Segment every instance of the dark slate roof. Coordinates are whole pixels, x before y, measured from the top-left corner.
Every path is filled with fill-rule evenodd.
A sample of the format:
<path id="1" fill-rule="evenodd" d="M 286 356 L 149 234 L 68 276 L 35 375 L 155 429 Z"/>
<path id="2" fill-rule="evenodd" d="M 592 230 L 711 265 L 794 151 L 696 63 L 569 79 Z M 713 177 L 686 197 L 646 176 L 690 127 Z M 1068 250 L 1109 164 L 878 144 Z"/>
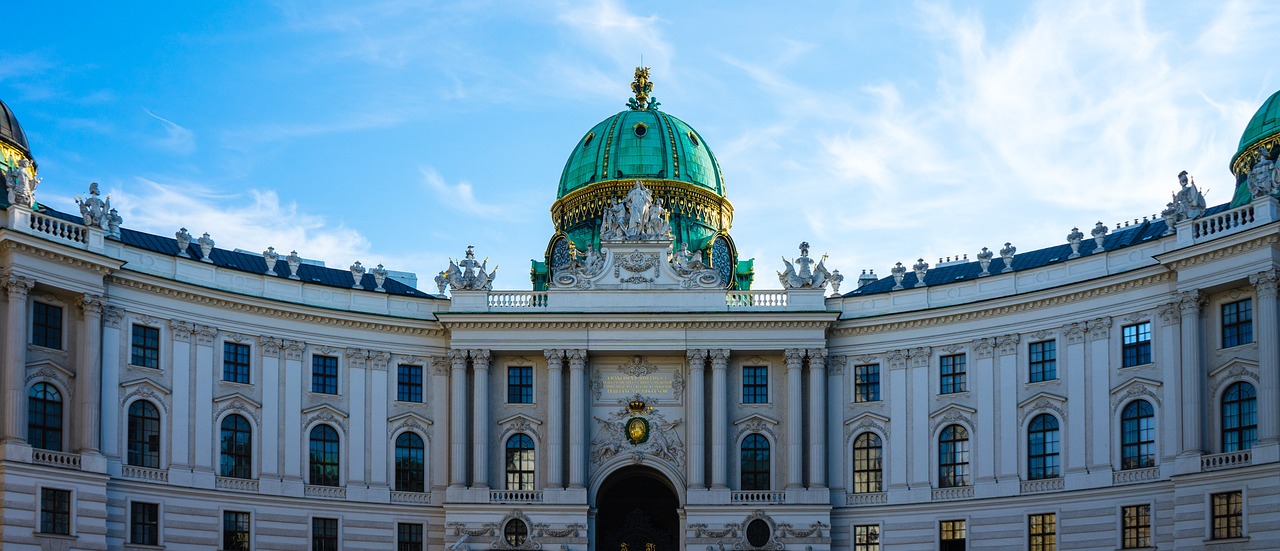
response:
<path id="1" fill-rule="evenodd" d="M 17 148 L 29 157 L 31 155 L 27 138 L 16 117 L 6 104 L 0 99 L 0 140 L 4 140 Z"/>
<path id="2" fill-rule="evenodd" d="M 120 241 L 125 245 L 169 256 L 179 256 L 198 261 L 203 257 L 194 237 L 185 254 L 180 255 L 176 238 L 164 237 L 128 229 L 120 228 Z M 324 267 L 304 263 L 299 266 L 297 274 L 301 282 L 348 289 L 352 289 L 353 277 L 349 270 Z M 210 256 L 214 266 L 260 275 L 266 273 L 266 263 L 262 256 L 237 252 L 215 247 Z M 382 285 L 387 294 L 432 298 L 443 298 L 417 289 L 388 277 Z M 42 213 L 73 223 L 83 224 L 82 217 L 43 207 Z M 289 269 L 283 253 L 274 268 L 275 276 L 288 279 Z M 361 289 L 373 292 L 376 287 L 372 274 L 367 271 L 361 281 Z"/>
<path id="3" fill-rule="evenodd" d="M 1157 219 L 1111 231 L 1104 239 L 1104 247 L 1108 251 L 1124 248 L 1160 238 L 1167 229 L 1163 220 Z M 1015 254 L 1012 264 L 1015 272 L 1038 268 L 1067 261 L 1071 251 L 1070 245 L 1065 243 L 1056 246 Z M 930 268 L 924 277 L 927 288 L 957 282 L 977 279 L 982 269 L 977 261 Z M 891 292 L 895 284 L 891 275 L 842 295 L 846 297 L 856 297 Z M 1080 259 L 1088 256 L 1097 248 L 1093 238 L 1086 236 L 1080 247 Z M 1003 259 L 996 253 L 987 269 L 991 275 L 1000 274 L 1005 267 Z M 919 280 L 907 264 L 908 270 L 902 281 L 903 289 L 911 289 Z M 1228 209 L 1228 203 L 1208 208 L 1202 216 L 1213 215 Z"/>

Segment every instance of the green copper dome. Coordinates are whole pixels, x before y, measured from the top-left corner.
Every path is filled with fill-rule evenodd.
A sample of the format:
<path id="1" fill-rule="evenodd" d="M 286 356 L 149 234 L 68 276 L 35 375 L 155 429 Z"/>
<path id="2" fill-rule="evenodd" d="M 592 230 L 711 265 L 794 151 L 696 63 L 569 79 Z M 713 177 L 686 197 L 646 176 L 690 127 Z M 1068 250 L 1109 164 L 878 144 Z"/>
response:
<path id="1" fill-rule="evenodd" d="M 688 182 L 724 196 L 724 185 L 719 166 L 713 153 L 697 131 L 681 120 L 657 109 L 652 104 L 649 108 L 623 111 L 598 123 L 579 140 L 566 162 L 557 191 L 557 200 L 591 183 L 605 180 L 658 179 Z"/>
<path id="2" fill-rule="evenodd" d="M 1248 172 L 1258 160 L 1258 155 L 1266 149 L 1269 158 L 1274 159 L 1280 142 L 1280 90 L 1270 96 L 1253 115 L 1242 134 L 1237 152 L 1233 155 L 1230 165 L 1232 172 L 1237 177 L 1237 184 L 1231 204 L 1231 209 L 1246 204 L 1252 199 L 1247 183 Z"/>
<path id="3" fill-rule="evenodd" d="M 1246 127 L 1241 138 L 1237 155 L 1255 143 L 1280 131 L 1280 91 L 1277 91 L 1266 100 L 1253 116 Z"/>

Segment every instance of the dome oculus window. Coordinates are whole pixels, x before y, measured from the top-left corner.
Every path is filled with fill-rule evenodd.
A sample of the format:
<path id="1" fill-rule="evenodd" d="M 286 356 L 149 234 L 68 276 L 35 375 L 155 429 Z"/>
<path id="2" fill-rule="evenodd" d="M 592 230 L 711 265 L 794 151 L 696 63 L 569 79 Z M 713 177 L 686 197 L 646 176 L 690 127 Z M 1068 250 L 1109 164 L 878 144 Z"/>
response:
<path id="1" fill-rule="evenodd" d="M 688 131 L 687 135 L 692 144 L 696 147 L 700 146 L 700 143 L 696 135 L 692 131 Z"/>
<path id="2" fill-rule="evenodd" d="M 590 132 L 584 137 L 582 148 L 584 149 L 591 143 L 595 136 L 594 132 Z"/>
<path id="3" fill-rule="evenodd" d="M 642 138 L 646 135 L 648 130 L 648 126 L 642 122 L 638 122 L 633 127 L 633 132 L 637 137 Z"/>

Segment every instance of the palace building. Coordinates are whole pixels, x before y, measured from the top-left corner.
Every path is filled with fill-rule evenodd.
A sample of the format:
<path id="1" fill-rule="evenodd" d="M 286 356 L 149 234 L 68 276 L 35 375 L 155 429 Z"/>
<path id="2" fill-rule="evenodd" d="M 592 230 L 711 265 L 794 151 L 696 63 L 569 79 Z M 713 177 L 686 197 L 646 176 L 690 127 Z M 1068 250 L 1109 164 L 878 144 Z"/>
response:
<path id="1" fill-rule="evenodd" d="M 591 126 L 571 148 L 551 206 L 552 229 L 524 290 L 503 291 L 470 247 L 425 289 L 383 266 L 334 269 L 312 262 L 254 243 L 218 244 L 201 229 L 160 236 L 133 230 L 94 186 L 74 205 L 42 203 L 36 154 L 13 113 L 0 102 L 0 165 L 7 193 L 1 199 L 0 485 L 4 496 L 0 546 L 7 550 L 212 549 L 876 550 L 881 549 L 1274 549 L 1280 538 L 1280 179 L 1275 162 L 1280 140 L 1280 91 L 1259 108 L 1227 165 L 1238 183 L 1231 203 L 1210 206 L 1188 174 L 1158 219 L 1072 230 L 1062 242 L 1022 251 L 1009 244 L 959 260 L 892 267 L 889 278 L 863 273 L 852 286 L 802 244 L 777 271 L 781 290 L 752 289 L 759 265 L 738 255 L 721 167 L 704 136 L 653 101 L 647 69 L 640 68 L 627 109 Z"/>

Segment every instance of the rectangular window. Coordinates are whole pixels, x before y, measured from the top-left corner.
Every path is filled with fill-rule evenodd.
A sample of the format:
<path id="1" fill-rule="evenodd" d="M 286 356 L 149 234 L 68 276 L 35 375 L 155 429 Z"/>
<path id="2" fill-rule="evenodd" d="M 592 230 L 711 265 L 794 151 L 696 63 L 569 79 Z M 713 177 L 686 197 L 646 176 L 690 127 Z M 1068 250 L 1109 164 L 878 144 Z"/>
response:
<path id="1" fill-rule="evenodd" d="M 854 551 L 880 551 L 880 527 L 877 525 L 855 525 L 854 530 Z"/>
<path id="2" fill-rule="evenodd" d="M 1212 539 L 1226 539 L 1243 537 L 1243 496 L 1241 491 L 1212 494 Z"/>
<path id="3" fill-rule="evenodd" d="M 507 391 L 508 389 L 507 403 L 518 404 L 529 404 L 533 403 L 533 378 L 532 367 L 508 366 L 508 372 Z"/>
<path id="4" fill-rule="evenodd" d="M 855 366 L 854 379 L 855 387 L 854 402 L 869 402 L 880 401 L 880 368 L 878 364 Z"/>
<path id="5" fill-rule="evenodd" d="M 967 390 L 966 379 L 966 356 L 963 354 L 944 356 L 940 357 L 941 377 L 941 394 L 946 394 L 959 392 L 963 392 Z"/>
<path id="6" fill-rule="evenodd" d="M 71 491 L 47 488 L 42 488 L 40 506 L 40 532 L 47 534 L 70 535 L 71 515 Z"/>
<path id="7" fill-rule="evenodd" d="M 222 549 L 226 551 L 249 551 L 251 547 L 250 518 L 250 512 L 223 511 L 223 544 Z"/>
<path id="8" fill-rule="evenodd" d="M 1122 548 L 1127 549 L 1152 547 L 1150 508 L 1149 503 L 1141 505 L 1127 506 L 1122 507 Z"/>
<path id="9" fill-rule="evenodd" d="M 51 349 L 62 349 L 62 308 L 36 301 L 33 305 L 32 338 L 32 344 Z"/>
<path id="10" fill-rule="evenodd" d="M 1056 341 L 1043 341 L 1029 344 L 1029 378 L 1030 382 L 1039 382 L 1057 379 L 1056 370 Z"/>
<path id="11" fill-rule="evenodd" d="M 312 551 L 338 551 L 338 519 L 326 518 L 312 518 Z"/>
<path id="12" fill-rule="evenodd" d="M 1033 514 L 1028 517 L 1028 545 L 1030 551 L 1056 551 L 1056 513 L 1046 513 L 1044 514 Z"/>
<path id="13" fill-rule="evenodd" d="M 397 400 L 403 402 L 423 402 L 422 393 L 423 379 L 422 366 L 412 365 L 399 365 L 397 377 Z"/>
<path id="14" fill-rule="evenodd" d="M 142 325 L 134 324 L 132 330 L 131 358 L 130 363 L 132 365 L 157 369 L 159 366 L 158 362 L 159 352 L 159 329 Z"/>
<path id="15" fill-rule="evenodd" d="M 130 506 L 130 537 L 129 542 L 133 544 L 159 546 L 159 505 L 154 503 L 132 502 Z"/>
<path id="16" fill-rule="evenodd" d="M 1137 324 L 1122 327 L 1122 367 L 1128 367 L 1147 364 L 1151 363 L 1151 325 L 1149 321 Z"/>
<path id="17" fill-rule="evenodd" d="M 314 393 L 329 394 L 338 395 L 338 358 L 331 356 L 318 356 L 313 356 L 312 386 L 310 390 Z"/>
<path id="18" fill-rule="evenodd" d="M 939 538 L 941 551 L 963 551 L 965 548 L 966 536 L 966 520 L 945 520 L 940 522 L 940 529 Z"/>
<path id="19" fill-rule="evenodd" d="M 1222 347 L 1227 348 L 1252 343 L 1253 339 L 1252 310 L 1252 299 L 1246 299 L 1222 305 L 1221 311 L 1222 315 Z"/>
<path id="20" fill-rule="evenodd" d="M 224 346 L 223 381 L 244 384 L 250 384 L 250 346 L 248 345 L 226 342 Z"/>
<path id="21" fill-rule="evenodd" d="M 743 366 L 743 384 L 742 389 L 743 395 L 742 402 L 745 404 L 763 404 L 768 403 L 768 374 L 766 366 Z"/>
<path id="22" fill-rule="evenodd" d="M 423 524 L 403 523 L 397 524 L 397 551 L 421 551 L 424 549 Z"/>

